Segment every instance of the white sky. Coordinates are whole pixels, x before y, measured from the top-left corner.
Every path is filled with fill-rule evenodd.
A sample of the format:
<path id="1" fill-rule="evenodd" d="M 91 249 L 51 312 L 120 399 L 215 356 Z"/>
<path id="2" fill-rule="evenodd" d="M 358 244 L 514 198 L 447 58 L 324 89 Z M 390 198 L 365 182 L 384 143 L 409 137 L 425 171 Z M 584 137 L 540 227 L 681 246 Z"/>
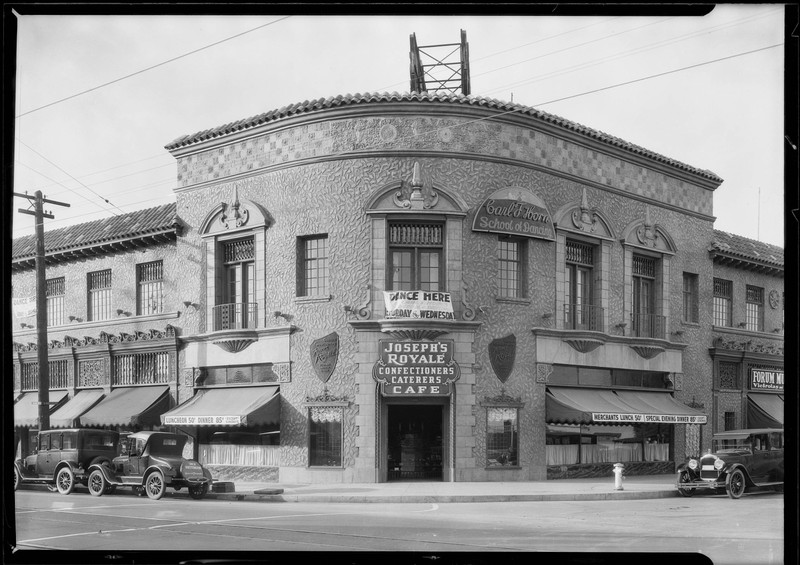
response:
<path id="1" fill-rule="evenodd" d="M 461 29 L 466 31 L 470 52 L 472 94 L 528 105 L 606 133 L 701 169 L 708 169 L 725 180 L 714 196 L 715 228 L 783 247 L 783 220 L 783 78 L 784 6 L 778 4 L 721 5 L 705 17 L 363 16 L 257 16 L 20 16 L 18 38 L 14 192 L 42 190 L 47 198 L 69 203 L 71 207 L 50 206 L 55 219 L 46 221 L 46 230 L 174 201 L 176 162 L 163 147 L 176 138 L 303 101 L 349 93 L 409 91 L 409 36 L 414 32 L 419 45 L 459 42 Z M 13 238 L 33 233 L 33 216 L 14 213 Z M 13 209 L 27 206 L 25 200 L 16 198 Z M 645 78 L 697 65 L 702 65 L 650 79 Z"/>

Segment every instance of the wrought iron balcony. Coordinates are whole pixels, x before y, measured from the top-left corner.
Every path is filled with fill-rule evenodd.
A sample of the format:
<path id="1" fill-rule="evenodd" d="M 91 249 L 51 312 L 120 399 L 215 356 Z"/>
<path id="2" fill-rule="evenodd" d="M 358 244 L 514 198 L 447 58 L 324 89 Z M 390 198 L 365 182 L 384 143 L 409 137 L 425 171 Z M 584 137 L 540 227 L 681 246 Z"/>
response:
<path id="1" fill-rule="evenodd" d="M 585 304 L 564 304 L 564 329 L 573 330 L 603 331 L 604 325 L 604 310 L 602 307 Z"/>
<path id="2" fill-rule="evenodd" d="M 641 337 L 662 339 L 666 339 L 666 317 L 661 315 L 641 314 L 631 314 L 631 335 L 635 337 Z"/>
<path id="3" fill-rule="evenodd" d="M 238 329 L 253 329 L 257 328 L 257 303 L 230 303 L 217 305 L 213 307 L 213 331 L 231 330 Z"/>

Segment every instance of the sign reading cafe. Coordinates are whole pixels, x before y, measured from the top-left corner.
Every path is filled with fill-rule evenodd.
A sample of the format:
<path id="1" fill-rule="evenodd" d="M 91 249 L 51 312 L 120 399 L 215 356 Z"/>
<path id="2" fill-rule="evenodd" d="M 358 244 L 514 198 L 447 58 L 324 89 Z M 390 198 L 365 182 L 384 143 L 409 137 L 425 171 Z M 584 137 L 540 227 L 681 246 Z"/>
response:
<path id="1" fill-rule="evenodd" d="M 475 216 L 471 230 L 476 231 L 555 240 L 555 235 L 551 217 L 543 200 L 528 190 L 520 187 L 511 187 L 495 191 L 482 203 Z"/>
<path id="2" fill-rule="evenodd" d="M 379 359 L 373 368 L 373 377 L 381 386 L 383 396 L 446 396 L 450 394 L 450 384 L 460 377 L 460 368 L 453 358 L 454 346 L 453 340 L 442 340 L 433 342 L 423 341 L 407 341 L 379 340 Z"/>

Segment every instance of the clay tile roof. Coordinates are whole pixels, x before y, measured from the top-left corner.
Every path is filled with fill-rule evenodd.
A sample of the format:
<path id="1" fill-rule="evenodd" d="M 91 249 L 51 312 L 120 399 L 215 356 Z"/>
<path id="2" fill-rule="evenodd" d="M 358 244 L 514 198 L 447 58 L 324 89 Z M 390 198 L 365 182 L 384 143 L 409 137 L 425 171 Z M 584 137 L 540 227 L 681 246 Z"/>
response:
<path id="1" fill-rule="evenodd" d="M 140 210 L 95 221 L 49 230 L 45 226 L 45 253 L 49 260 L 66 256 L 77 250 L 85 250 L 89 248 L 106 246 L 120 242 L 139 240 L 150 237 L 165 235 L 169 237 L 176 235 L 179 225 L 176 216 L 176 203 L 170 203 L 164 205 Z M 14 239 L 12 243 L 12 262 L 18 266 L 27 266 L 35 257 L 35 234 Z"/>
<path id="2" fill-rule="evenodd" d="M 718 230 L 714 230 L 713 241 L 709 249 L 716 262 L 733 262 L 743 266 L 747 264 L 754 266 L 760 266 L 764 269 L 775 273 L 784 271 L 784 249 L 781 247 Z"/>
<path id="3" fill-rule="evenodd" d="M 361 93 L 342 95 L 293 104 L 245 119 L 180 137 L 165 146 L 167 150 L 177 149 L 296 115 L 351 105 L 370 103 L 422 102 L 434 104 L 458 104 L 488 108 L 502 112 L 529 116 L 622 149 L 710 180 L 719 183 L 723 180 L 711 171 L 696 168 L 646 149 L 621 139 L 531 107 L 480 96 L 439 93 Z"/>

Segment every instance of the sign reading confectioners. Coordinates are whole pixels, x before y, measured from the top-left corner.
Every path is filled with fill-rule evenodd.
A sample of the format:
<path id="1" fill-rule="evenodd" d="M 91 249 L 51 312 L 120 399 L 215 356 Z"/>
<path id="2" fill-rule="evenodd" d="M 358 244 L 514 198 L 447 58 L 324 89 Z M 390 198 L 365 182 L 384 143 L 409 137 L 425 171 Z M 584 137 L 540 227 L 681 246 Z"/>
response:
<path id="1" fill-rule="evenodd" d="M 384 396 L 446 396 L 450 394 L 450 384 L 460 377 L 460 368 L 453 358 L 454 346 L 453 340 L 425 341 L 407 341 L 379 340 L 379 359 L 373 368 L 373 378 L 381 384 L 381 391 Z"/>
<path id="2" fill-rule="evenodd" d="M 543 200 L 528 190 L 520 187 L 511 187 L 495 191 L 482 203 L 475 216 L 471 230 L 475 231 L 554 240 L 555 235 L 551 217 Z"/>

